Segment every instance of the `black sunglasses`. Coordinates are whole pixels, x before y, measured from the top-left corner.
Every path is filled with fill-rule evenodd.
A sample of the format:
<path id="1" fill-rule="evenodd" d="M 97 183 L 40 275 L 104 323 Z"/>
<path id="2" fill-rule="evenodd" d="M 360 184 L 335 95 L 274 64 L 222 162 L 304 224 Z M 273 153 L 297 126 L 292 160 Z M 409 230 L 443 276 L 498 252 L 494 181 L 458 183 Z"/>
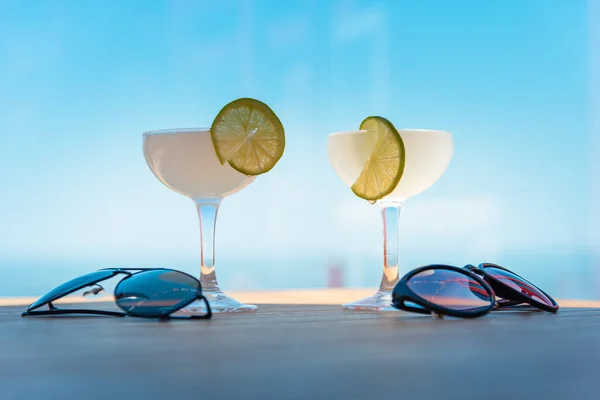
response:
<path id="1" fill-rule="evenodd" d="M 176 270 L 157 268 L 108 268 L 96 271 L 68 281 L 53 289 L 27 307 L 22 316 L 33 316 L 71 314 L 91 314 L 121 317 L 130 316 L 135 317 L 168 319 L 177 311 L 197 300 L 202 300 L 206 305 L 207 312 L 202 315 L 192 315 L 186 318 L 201 319 L 211 318 L 212 312 L 207 299 L 203 296 L 200 282 L 190 275 Z M 85 293 L 98 294 L 104 290 L 98 283 L 120 274 L 126 275 L 116 286 L 114 292 L 114 298 L 117 305 L 123 312 L 86 309 L 60 309 L 54 306 L 53 302 L 77 291 L 89 287 L 93 288 Z M 39 307 L 48 306 L 48 310 L 36 311 Z"/>
<path id="2" fill-rule="evenodd" d="M 559 308 L 558 304 L 549 296 L 541 290 L 519 276 L 504 268 L 494 264 L 485 263 L 478 266 L 468 265 L 463 268 L 439 264 L 420 267 L 406 274 L 398 283 L 394 289 L 392 296 L 392 305 L 399 309 L 424 314 L 436 313 L 440 315 L 447 315 L 456 317 L 471 318 L 483 316 L 495 308 L 512 307 L 525 303 L 542 310 L 556 313 Z M 496 296 L 502 297 L 497 301 Z"/>
<path id="3" fill-rule="evenodd" d="M 503 267 L 492 263 L 482 263 L 476 266 L 468 264 L 463 268 L 482 277 L 491 287 L 499 298 L 496 303 L 496 308 L 513 307 L 523 304 L 527 304 L 544 311 L 555 313 L 559 311 L 559 306 L 553 298 L 543 291 L 522 277 Z"/>

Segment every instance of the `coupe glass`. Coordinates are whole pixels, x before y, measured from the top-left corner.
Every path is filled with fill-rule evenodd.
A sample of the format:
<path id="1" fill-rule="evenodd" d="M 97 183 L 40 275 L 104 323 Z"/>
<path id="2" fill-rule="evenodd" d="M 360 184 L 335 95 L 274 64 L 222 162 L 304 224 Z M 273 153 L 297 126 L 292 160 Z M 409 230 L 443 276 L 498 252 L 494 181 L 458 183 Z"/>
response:
<path id="1" fill-rule="evenodd" d="M 227 196 L 237 192 L 248 186 L 255 178 L 239 173 L 226 163 L 222 166 L 216 155 L 209 128 L 188 128 L 144 132 L 143 137 L 143 150 L 146 161 L 154 175 L 168 188 L 193 200 L 196 206 L 200 221 L 200 279 L 204 296 L 208 299 L 213 312 L 239 312 L 256 310 L 256 306 L 244 304 L 224 294 L 218 286 L 215 268 L 214 244 L 217 213 L 222 200 Z M 183 312 L 194 313 L 203 313 L 205 308 L 202 302 L 196 302 L 187 307 Z"/>
<path id="2" fill-rule="evenodd" d="M 391 305 L 391 297 L 392 291 L 399 279 L 398 258 L 398 225 L 401 206 L 406 199 L 425 190 L 437 181 L 446 169 L 452 157 L 453 151 L 452 135 L 446 131 L 413 129 L 398 130 L 404 142 L 406 156 L 404 172 L 396 188 L 388 195 L 376 203 L 382 210 L 383 222 L 384 252 L 383 275 L 379 289 L 374 295 L 361 300 L 343 305 L 343 309 L 383 311 L 395 310 Z M 330 134 L 328 138 L 327 151 L 330 163 L 343 182 L 350 187 L 358 178 L 371 152 L 367 131 L 351 131 Z"/>

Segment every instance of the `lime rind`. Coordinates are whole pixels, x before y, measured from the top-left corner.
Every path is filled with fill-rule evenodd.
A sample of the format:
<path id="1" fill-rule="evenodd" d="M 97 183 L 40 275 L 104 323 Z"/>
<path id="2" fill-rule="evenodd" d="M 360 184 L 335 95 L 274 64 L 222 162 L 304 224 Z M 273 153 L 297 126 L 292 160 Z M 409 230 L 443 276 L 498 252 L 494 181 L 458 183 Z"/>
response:
<path id="1" fill-rule="evenodd" d="M 264 103 L 252 98 L 240 98 L 226 105 L 218 114 L 211 127 L 211 136 L 217 156 L 222 165 L 227 161 L 230 166 L 240 172 L 251 176 L 263 174 L 272 169 L 282 156 L 285 148 L 285 134 L 283 126 L 276 114 Z"/>
<path id="2" fill-rule="evenodd" d="M 351 187 L 351 190 L 359 197 L 373 202 L 381 199 L 389 194 L 395 189 L 403 174 L 405 163 L 405 147 L 400 135 L 392 123 L 388 120 L 382 117 L 371 116 L 365 119 L 360 126 L 360 130 L 365 130 L 374 135 L 375 145 L 358 178 Z"/>

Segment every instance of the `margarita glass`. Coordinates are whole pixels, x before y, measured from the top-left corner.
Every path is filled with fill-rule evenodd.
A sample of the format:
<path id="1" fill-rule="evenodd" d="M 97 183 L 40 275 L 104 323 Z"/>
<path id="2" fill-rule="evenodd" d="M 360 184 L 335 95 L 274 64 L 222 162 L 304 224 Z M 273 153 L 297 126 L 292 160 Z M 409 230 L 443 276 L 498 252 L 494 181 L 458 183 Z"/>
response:
<path id="1" fill-rule="evenodd" d="M 342 305 L 344 309 L 355 310 L 373 310 L 380 311 L 397 310 L 391 306 L 391 293 L 399 279 L 398 258 L 398 223 L 401 206 L 406 199 L 422 192 L 435 183 L 446 169 L 452 157 L 453 151 L 452 135 L 446 131 L 414 129 L 398 129 L 405 149 L 405 161 L 404 170 L 400 180 L 392 192 L 375 202 L 381 208 L 383 218 L 384 250 L 383 275 L 379 289 L 373 296 L 354 302 Z M 375 145 L 365 130 L 346 132 L 333 133 L 328 136 L 327 152 L 330 163 L 343 182 L 350 187 L 357 181 Z"/>
<path id="2" fill-rule="evenodd" d="M 191 199 L 195 203 L 200 221 L 201 250 L 200 255 L 200 278 L 203 294 L 209 302 L 213 312 L 235 312 L 256 310 L 256 306 L 244 304 L 224 294 L 219 287 L 215 270 L 214 241 L 217 212 L 222 201 L 225 197 L 241 190 L 253 182 L 256 176 L 248 176 L 235 170 L 227 163 L 222 164 L 217 157 L 211 136 L 211 131 L 207 128 L 189 128 L 152 131 L 143 133 L 143 150 L 146 161 L 154 175 L 168 188 Z M 203 313 L 205 308 L 203 302 L 196 302 L 186 307 L 182 312 Z"/>

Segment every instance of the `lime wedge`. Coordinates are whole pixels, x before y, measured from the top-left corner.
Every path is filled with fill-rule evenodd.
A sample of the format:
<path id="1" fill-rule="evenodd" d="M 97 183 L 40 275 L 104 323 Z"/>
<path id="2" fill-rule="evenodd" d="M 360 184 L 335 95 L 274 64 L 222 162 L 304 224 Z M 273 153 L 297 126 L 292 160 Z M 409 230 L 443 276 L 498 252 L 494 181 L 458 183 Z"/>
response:
<path id="1" fill-rule="evenodd" d="M 265 104 L 257 100 L 249 98 L 240 98 L 226 105 L 218 114 L 211 127 L 211 135 L 217 156 L 222 165 L 227 161 L 233 168 L 242 173 L 251 176 L 263 174 L 273 168 L 283 154 L 285 143 L 285 136 L 283 126 L 276 114 Z"/>
<path id="2" fill-rule="evenodd" d="M 360 129 L 367 131 L 369 135 L 372 135 L 371 140 L 374 145 L 373 149 L 358 178 L 351 187 L 352 191 L 358 196 L 366 200 L 375 201 L 384 197 L 393 191 L 397 185 L 403 173 L 405 164 L 405 148 L 403 142 L 399 133 L 390 121 L 384 118 L 372 116 L 365 119 L 361 124 Z"/>

